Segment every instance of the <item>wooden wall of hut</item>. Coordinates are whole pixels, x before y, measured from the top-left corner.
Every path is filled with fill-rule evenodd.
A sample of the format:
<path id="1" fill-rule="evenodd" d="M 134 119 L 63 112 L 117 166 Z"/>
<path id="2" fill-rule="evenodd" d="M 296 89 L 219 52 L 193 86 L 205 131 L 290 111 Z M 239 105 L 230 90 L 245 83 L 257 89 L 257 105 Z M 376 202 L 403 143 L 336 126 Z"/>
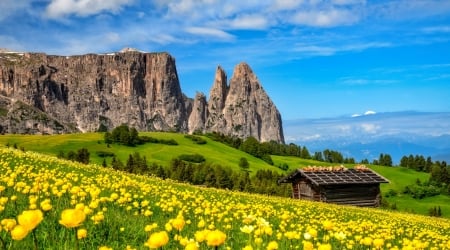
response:
<path id="1" fill-rule="evenodd" d="M 380 205 L 381 199 L 379 184 L 365 184 L 363 185 L 359 184 L 357 185 L 332 185 L 320 186 L 320 190 L 321 200 L 330 203 L 368 207 L 377 207 Z"/>

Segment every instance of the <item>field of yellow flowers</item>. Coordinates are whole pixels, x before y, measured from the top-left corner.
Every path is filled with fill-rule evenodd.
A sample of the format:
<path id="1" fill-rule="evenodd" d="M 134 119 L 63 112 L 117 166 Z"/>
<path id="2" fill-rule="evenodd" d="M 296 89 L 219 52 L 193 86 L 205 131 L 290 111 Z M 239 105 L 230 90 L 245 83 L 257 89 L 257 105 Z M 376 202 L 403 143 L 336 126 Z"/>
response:
<path id="1" fill-rule="evenodd" d="M 14 149 L 0 148 L 0 249 L 196 249 L 407 249 L 450 249 L 450 220 L 390 212 L 374 209 L 365 209 L 254 195 L 228 191 L 196 187 L 150 177 L 137 176 L 118 172 L 93 165 L 83 165 L 31 152 L 22 152 Z"/>

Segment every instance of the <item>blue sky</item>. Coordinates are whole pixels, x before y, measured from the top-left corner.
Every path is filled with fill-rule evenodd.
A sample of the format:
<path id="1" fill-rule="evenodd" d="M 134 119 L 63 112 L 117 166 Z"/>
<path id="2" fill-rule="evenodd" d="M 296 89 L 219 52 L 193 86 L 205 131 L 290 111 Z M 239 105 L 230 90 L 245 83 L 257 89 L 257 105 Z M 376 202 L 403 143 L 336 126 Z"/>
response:
<path id="1" fill-rule="evenodd" d="M 147 52 L 166 51 L 175 56 L 182 90 L 186 95 L 193 97 L 197 90 L 208 94 L 213 81 L 216 66 L 220 64 L 231 78 L 234 65 L 243 61 L 249 64 L 280 111 L 284 120 L 341 116 L 364 113 L 368 110 L 387 112 L 407 110 L 439 112 L 450 112 L 450 0 L 406 0 L 384 1 L 344 0 L 321 1 L 317 0 L 250 0 L 246 1 L 186 0 L 0 0 L 0 47 L 16 51 L 31 51 L 65 55 L 114 52 L 128 46 Z"/>

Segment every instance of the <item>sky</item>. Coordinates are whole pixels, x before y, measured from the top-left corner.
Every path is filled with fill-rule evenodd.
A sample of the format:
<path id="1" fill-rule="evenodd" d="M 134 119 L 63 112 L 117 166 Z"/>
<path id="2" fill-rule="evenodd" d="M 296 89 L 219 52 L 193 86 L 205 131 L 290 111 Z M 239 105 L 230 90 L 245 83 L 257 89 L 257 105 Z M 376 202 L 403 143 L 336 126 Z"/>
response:
<path id="1" fill-rule="evenodd" d="M 345 116 L 363 114 L 368 111 L 379 112 L 411 111 L 434 112 L 450 112 L 450 0 L 403 0 L 381 1 L 349 0 L 239 0 L 1 0 L 0 5 L 0 48 L 17 51 L 42 52 L 60 55 L 75 55 L 89 53 L 109 53 L 129 47 L 148 52 L 166 51 L 175 57 L 182 91 L 189 97 L 194 97 L 197 91 L 208 94 L 213 83 L 216 67 L 221 64 L 231 79 L 234 66 L 242 61 L 248 63 L 279 110 L 284 120 Z"/>

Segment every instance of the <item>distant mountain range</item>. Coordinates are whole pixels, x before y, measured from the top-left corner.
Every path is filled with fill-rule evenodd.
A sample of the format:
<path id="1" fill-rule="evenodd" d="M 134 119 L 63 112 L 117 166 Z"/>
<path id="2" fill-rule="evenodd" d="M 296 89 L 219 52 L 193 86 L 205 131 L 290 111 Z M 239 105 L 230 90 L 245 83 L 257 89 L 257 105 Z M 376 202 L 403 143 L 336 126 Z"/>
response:
<path id="1" fill-rule="evenodd" d="M 450 112 L 420 112 L 410 111 L 379 113 L 368 111 L 364 114 L 359 114 L 330 118 L 290 120 L 284 121 L 284 127 L 286 142 L 298 144 L 307 147 L 311 153 L 328 149 L 339 151 L 346 157 L 352 157 L 359 161 L 363 159 L 373 160 L 378 158 L 380 153 L 390 154 L 395 164 L 398 164 L 402 156 L 411 154 L 416 155 L 431 156 L 433 160 L 444 160 L 450 164 Z"/>

